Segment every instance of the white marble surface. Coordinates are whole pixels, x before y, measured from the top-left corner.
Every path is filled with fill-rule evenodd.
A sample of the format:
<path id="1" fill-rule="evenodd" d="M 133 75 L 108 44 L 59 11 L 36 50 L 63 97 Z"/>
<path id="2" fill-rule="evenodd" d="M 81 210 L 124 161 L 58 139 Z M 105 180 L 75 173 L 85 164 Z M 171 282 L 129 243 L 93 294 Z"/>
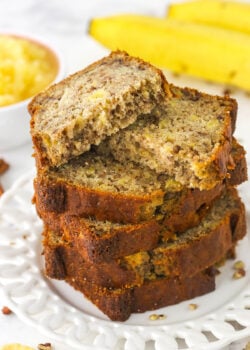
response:
<path id="1" fill-rule="evenodd" d="M 123 12 L 135 12 L 148 14 L 161 15 L 165 14 L 166 8 L 167 0 L 95 0 L 88 1 L 84 0 L 52 0 L 48 1 L 42 0 L 0 0 L 0 29 L 14 31 L 20 33 L 25 32 L 39 35 L 54 40 L 64 53 L 67 70 L 67 74 L 71 73 L 83 67 L 106 54 L 108 51 L 90 38 L 87 34 L 87 29 L 90 19 L 95 16 Z M 51 342 L 56 350 L 68 350 L 68 347 L 40 333 L 40 331 L 24 323 L 13 314 L 5 316 L 0 313 L 0 345 L 8 343 L 19 342 L 36 348 L 38 343 Z M 26 172 L 34 166 L 34 162 L 32 158 L 32 150 L 31 141 L 29 143 L 18 148 L 2 152 L 0 151 L 0 158 L 3 157 L 10 163 L 10 169 L 1 179 L 4 188 L 8 189 L 20 175 Z M 240 342 L 228 346 L 227 349 L 234 350 L 242 350 L 247 339 L 245 339 Z M 200 82 L 184 79 L 180 84 L 192 85 L 196 87 L 200 86 Z M 210 85 L 209 89 L 213 92 L 222 92 L 221 87 L 216 87 Z M 0 308 L 7 304 L 0 293 Z"/>

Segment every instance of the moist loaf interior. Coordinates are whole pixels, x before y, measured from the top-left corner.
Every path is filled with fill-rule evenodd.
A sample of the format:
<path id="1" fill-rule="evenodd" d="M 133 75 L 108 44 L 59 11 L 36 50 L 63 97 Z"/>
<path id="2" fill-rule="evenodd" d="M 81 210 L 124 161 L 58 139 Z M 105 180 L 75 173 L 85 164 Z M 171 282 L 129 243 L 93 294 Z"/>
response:
<path id="1" fill-rule="evenodd" d="M 148 114 L 166 99 L 168 87 L 167 83 L 161 71 L 139 59 L 131 57 L 123 52 L 113 52 L 108 56 L 53 86 L 33 99 L 28 107 L 32 117 L 31 122 L 31 132 L 38 162 L 42 165 L 47 164 L 57 166 L 66 162 L 70 159 L 88 150 L 92 144 L 98 145 L 102 139 L 133 123 L 140 114 Z"/>
<path id="2" fill-rule="evenodd" d="M 230 151 L 231 138 L 234 128 L 237 105 L 235 101 L 227 97 L 223 98 L 200 93 L 195 90 L 171 86 L 173 96 L 162 105 L 162 109 L 149 117 L 142 115 L 130 126 L 113 135 L 106 141 L 106 145 L 117 160 L 125 164 L 129 159 L 155 170 L 158 174 L 162 173 L 173 177 L 175 181 L 179 182 L 187 187 L 204 189 L 211 188 L 226 175 L 226 168 Z"/>
<path id="3" fill-rule="evenodd" d="M 56 181 L 97 190 L 123 194 L 150 194 L 156 191 L 169 192 L 178 192 L 186 188 L 172 176 L 160 173 L 160 174 L 146 166 L 141 165 L 133 161 L 126 161 L 124 164 L 118 161 L 108 152 L 100 154 L 94 148 L 92 150 L 70 161 L 62 166 L 48 169 L 42 174 L 43 178 L 51 182 Z M 244 158 L 245 150 L 233 139 L 233 144 L 232 153 L 235 158 L 231 157 L 232 161 L 231 167 L 229 167 L 228 172 L 234 169 L 237 158 L 243 158 L 238 156 L 237 150 L 240 150 Z"/>

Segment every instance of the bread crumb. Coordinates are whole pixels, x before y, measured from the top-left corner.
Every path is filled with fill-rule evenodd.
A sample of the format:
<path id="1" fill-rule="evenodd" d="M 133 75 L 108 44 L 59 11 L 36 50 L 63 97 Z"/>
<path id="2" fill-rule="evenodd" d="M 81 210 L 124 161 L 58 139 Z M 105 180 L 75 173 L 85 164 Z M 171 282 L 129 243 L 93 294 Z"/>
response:
<path id="1" fill-rule="evenodd" d="M 235 271 L 233 275 L 233 279 L 238 279 L 243 278 L 246 274 L 245 267 L 245 263 L 243 261 L 239 260 L 237 261 L 233 264 L 233 268 Z"/>
<path id="2" fill-rule="evenodd" d="M 246 275 L 246 271 L 243 269 L 238 269 L 234 272 L 233 277 L 233 279 L 236 279 L 234 280 L 242 278 Z"/>
<path id="3" fill-rule="evenodd" d="M 239 260 L 235 262 L 233 266 L 233 269 L 237 270 L 240 269 L 245 269 L 245 265 L 243 261 Z"/>
<path id="4" fill-rule="evenodd" d="M 190 304 L 189 305 L 189 310 L 195 310 L 199 307 L 197 306 L 199 305 L 192 303 Z"/>
<path id="5" fill-rule="evenodd" d="M 6 306 L 5 305 L 2 309 L 2 314 L 7 315 L 11 314 L 13 312 Z"/>
<path id="6" fill-rule="evenodd" d="M 150 320 L 153 321 L 158 320 L 162 320 L 166 319 L 167 316 L 163 314 L 151 314 L 149 317 Z"/>

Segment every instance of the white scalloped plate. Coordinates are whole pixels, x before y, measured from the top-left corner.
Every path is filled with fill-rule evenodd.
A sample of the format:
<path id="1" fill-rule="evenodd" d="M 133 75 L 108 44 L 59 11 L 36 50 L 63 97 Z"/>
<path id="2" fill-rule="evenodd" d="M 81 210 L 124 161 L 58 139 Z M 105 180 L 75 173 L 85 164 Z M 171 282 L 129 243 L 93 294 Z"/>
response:
<path id="1" fill-rule="evenodd" d="M 212 350 L 219 349 L 233 341 L 241 339 L 250 335 L 250 282 L 249 269 L 250 265 L 249 246 L 249 237 L 245 238 L 238 246 L 238 258 L 246 263 L 247 274 L 244 278 L 237 280 L 232 279 L 232 261 L 227 262 L 226 266 L 221 269 L 222 273 L 217 278 L 217 287 L 215 291 L 207 295 L 155 311 L 167 316 L 166 320 L 156 321 L 150 321 L 149 316 L 152 312 L 132 315 L 129 320 L 123 323 L 112 322 L 81 295 L 63 282 L 52 281 L 45 278 L 42 272 L 43 267 L 41 256 L 41 235 L 42 225 L 31 203 L 33 189 L 32 182 L 34 174 L 29 173 L 16 182 L 12 188 L 3 195 L 0 201 L 0 286 L 11 307 L 20 318 L 56 340 L 61 341 L 73 348 L 84 349 L 141 350 L 145 349 L 166 350 L 188 349 L 199 350 Z M 249 190 L 249 183 L 241 186 L 240 191 L 245 203 L 250 207 Z M 198 308 L 192 311 L 187 307 L 191 302 L 198 304 Z"/>

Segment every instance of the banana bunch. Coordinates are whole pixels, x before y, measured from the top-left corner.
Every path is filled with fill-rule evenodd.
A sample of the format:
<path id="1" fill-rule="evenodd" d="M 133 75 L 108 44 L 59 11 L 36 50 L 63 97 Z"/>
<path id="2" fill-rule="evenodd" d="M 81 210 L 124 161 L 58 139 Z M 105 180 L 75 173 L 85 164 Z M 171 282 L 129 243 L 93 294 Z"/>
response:
<path id="1" fill-rule="evenodd" d="M 166 68 L 175 72 L 197 77 L 207 80 L 235 86 L 250 91 L 250 35 L 227 29 L 184 21 L 171 18 L 160 18 L 136 15 L 125 14 L 110 17 L 98 18 L 93 19 L 90 24 L 89 31 L 90 35 L 102 44 L 112 50 L 118 49 L 127 51 L 131 55 L 138 56 L 161 68 Z M 173 16 L 173 6 L 171 11 Z M 233 13 L 231 17 L 234 21 Z"/>
<path id="2" fill-rule="evenodd" d="M 185 21 L 216 26 L 220 27 L 234 30 L 242 32 L 250 35 L 250 3 L 246 3 L 234 1 L 210 0 L 198 0 L 194 1 L 191 1 L 180 3 L 171 4 L 168 10 L 167 17 Z"/>

